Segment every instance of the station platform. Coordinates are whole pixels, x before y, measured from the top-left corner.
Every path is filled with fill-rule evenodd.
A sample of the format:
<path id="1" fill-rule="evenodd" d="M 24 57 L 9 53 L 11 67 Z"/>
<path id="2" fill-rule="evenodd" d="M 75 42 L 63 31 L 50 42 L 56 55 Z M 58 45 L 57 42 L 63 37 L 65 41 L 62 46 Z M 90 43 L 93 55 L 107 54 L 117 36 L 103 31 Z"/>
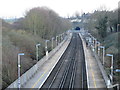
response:
<path id="1" fill-rule="evenodd" d="M 70 42 L 71 37 L 69 37 L 69 38 L 63 45 L 54 55 L 54 56 L 49 59 L 41 66 L 39 70 L 22 88 L 41 88 L 41 87 L 48 77 L 59 60 L 62 55 L 66 49 Z M 83 44 L 84 51 L 85 55 L 86 68 L 87 76 L 87 80 L 88 88 L 89 90 L 95 88 L 97 89 L 98 88 L 106 89 L 107 88 L 104 80 L 98 65 L 97 61 L 96 61 L 94 56 L 93 56 L 91 51 L 89 47 L 87 48 L 84 40 L 83 40 L 81 35 L 79 34 L 82 40 Z"/>
<path id="2" fill-rule="evenodd" d="M 82 40 L 83 44 L 84 51 L 85 55 L 85 59 L 86 67 L 87 77 L 88 89 L 90 89 L 97 88 L 95 89 L 99 88 L 102 88 L 103 89 L 107 88 L 103 77 L 97 62 L 95 58 L 92 53 L 92 52 L 89 47 L 86 47 L 85 41 L 83 39 L 81 34 L 79 33 L 80 36 Z"/>
<path id="3" fill-rule="evenodd" d="M 40 88 L 41 88 L 41 87 L 48 77 L 57 63 L 64 52 L 68 46 L 70 42 L 72 36 L 71 34 L 68 38 L 60 48 L 58 51 L 57 49 L 57 51 L 52 57 L 45 61 L 45 63 L 43 63 L 40 67 L 40 68 L 37 72 L 26 84 L 21 87 L 23 88 L 32 88 L 30 89 L 34 88 L 38 88 L 36 89 Z"/>

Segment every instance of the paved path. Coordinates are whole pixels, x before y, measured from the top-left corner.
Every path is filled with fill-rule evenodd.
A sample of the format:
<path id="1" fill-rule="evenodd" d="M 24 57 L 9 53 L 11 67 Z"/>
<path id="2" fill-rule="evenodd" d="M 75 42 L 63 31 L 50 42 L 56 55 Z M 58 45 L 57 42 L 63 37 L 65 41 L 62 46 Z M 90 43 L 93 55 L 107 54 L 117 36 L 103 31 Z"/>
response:
<path id="1" fill-rule="evenodd" d="M 103 78 L 100 70 L 96 60 L 93 55 L 89 47 L 87 48 L 84 40 L 82 38 L 84 50 L 85 55 L 86 67 L 87 76 L 88 84 L 88 88 L 97 88 L 95 89 L 100 88 L 106 88 L 106 86 Z M 80 36 L 82 37 L 81 34 Z"/>

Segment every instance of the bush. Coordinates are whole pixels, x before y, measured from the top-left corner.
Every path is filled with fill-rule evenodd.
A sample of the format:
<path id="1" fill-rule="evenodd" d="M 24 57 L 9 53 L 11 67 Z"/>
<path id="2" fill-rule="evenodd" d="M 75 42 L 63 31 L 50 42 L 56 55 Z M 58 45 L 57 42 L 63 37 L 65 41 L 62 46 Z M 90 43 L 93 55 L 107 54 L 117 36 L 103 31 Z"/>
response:
<path id="1" fill-rule="evenodd" d="M 20 53 L 24 52 L 25 54 L 25 55 L 21 57 L 21 74 L 22 74 L 35 64 L 37 62 L 35 57 L 35 46 L 37 42 L 41 43 L 40 51 L 39 55 L 40 57 L 38 58 L 43 58 L 41 57 L 45 54 L 43 53 L 44 51 L 44 39 L 43 41 L 40 37 L 31 35 L 30 34 L 26 34 L 26 32 L 23 33 L 22 31 L 17 31 L 17 32 L 14 30 L 10 31 L 6 30 L 3 31 L 2 46 L 2 57 L 3 65 L 2 63 L 3 67 L 3 88 L 4 88 L 14 81 L 16 78 L 17 80 L 17 57 L 18 53 Z M 14 65 L 14 69 L 13 67 Z"/>

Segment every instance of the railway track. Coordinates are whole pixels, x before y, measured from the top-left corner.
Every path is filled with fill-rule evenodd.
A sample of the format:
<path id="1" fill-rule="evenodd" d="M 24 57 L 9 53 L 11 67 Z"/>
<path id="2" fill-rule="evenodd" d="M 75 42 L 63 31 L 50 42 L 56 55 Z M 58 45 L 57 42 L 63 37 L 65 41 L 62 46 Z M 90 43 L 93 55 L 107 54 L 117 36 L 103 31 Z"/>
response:
<path id="1" fill-rule="evenodd" d="M 74 32 L 70 43 L 68 47 L 64 53 L 63 56 L 62 56 L 57 64 L 48 78 L 41 88 L 41 89 L 43 88 L 47 88 L 49 89 L 54 88 L 58 88 L 60 90 L 64 88 L 74 89 L 75 88 L 87 88 L 86 74 L 85 68 L 84 55 L 83 51 L 82 42 L 78 34 L 75 33 Z"/>

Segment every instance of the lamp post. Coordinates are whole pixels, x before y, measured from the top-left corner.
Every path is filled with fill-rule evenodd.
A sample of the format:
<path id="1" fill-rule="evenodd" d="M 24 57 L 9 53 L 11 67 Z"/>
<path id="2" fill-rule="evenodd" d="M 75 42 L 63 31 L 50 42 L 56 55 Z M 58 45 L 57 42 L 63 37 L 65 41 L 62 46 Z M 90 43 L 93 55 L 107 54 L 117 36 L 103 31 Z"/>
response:
<path id="1" fill-rule="evenodd" d="M 102 52 L 103 56 L 102 54 L 103 58 L 103 67 L 104 65 L 104 61 L 105 51 L 105 47 L 103 46 L 98 46 L 103 49 L 103 54 Z"/>
<path id="2" fill-rule="evenodd" d="M 62 41 L 62 34 L 59 35 L 60 39 L 60 42 L 59 43 L 63 42 Z"/>
<path id="3" fill-rule="evenodd" d="M 21 86 L 20 77 L 20 67 L 21 69 L 20 60 L 20 56 L 25 54 L 23 53 L 18 53 L 18 89 L 20 90 Z"/>
<path id="4" fill-rule="evenodd" d="M 100 44 L 99 43 L 96 38 L 95 40 L 95 53 L 98 54 L 97 49 Z"/>
<path id="5" fill-rule="evenodd" d="M 113 55 L 111 54 L 107 54 L 105 55 L 111 57 L 111 75 L 110 76 L 111 82 L 113 85 Z"/>
<path id="6" fill-rule="evenodd" d="M 52 51 L 53 49 L 53 43 L 54 37 L 52 37 Z"/>
<path id="7" fill-rule="evenodd" d="M 58 36 L 56 36 L 56 47 L 58 44 Z"/>
<path id="8" fill-rule="evenodd" d="M 61 34 L 61 43 L 63 39 L 63 34 Z"/>
<path id="9" fill-rule="evenodd" d="M 46 56 L 48 56 L 48 51 L 47 48 L 48 50 L 47 42 L 50 40 L 45 40 L 45 44 Z"/>
<path id="10" fill-rule="evenodd" d="M 98 46 L 98 56 L 100 56 L 100 48 Z"/>
<path id="11" fill-rule="evenodd" d="M 62 33 L 62 41 L 64 38 L 64 33 Z"/>
<path id="12" fill-rule="evenodd" d="M 117 24 L 117 32 L 119 32 L 119 26 L 120 24 Z"/>
<path id="13" fill-rule="evenodd" d="M 101 42 L 97 41 L 97 50 L 98 48 L 97 52 L 98 50 L 97 54 L 98 52 L 98 56 L 100 56 L 100 50 L 99 45 L 100 47 L 100 43 Z"/>
<path id="14" fill-rule="evenodd" d="M 38 62 L 38 46 L 40 46 L 40 44 L 36 44 L 36 59 Z"/>
<path id="15" fill-rule="evenodd" d="M 96 39 L 93 37 L 92 36 L 93 42 L 92 40 L 93 46 L 93 51 L 95 51 L 96 47 Z"/>
<path id="16" fill-rule="evenodd" d="M 58 41 L 60 44 L 61 40 L 61 34 L 59 34 L 59 41 Z"/>

